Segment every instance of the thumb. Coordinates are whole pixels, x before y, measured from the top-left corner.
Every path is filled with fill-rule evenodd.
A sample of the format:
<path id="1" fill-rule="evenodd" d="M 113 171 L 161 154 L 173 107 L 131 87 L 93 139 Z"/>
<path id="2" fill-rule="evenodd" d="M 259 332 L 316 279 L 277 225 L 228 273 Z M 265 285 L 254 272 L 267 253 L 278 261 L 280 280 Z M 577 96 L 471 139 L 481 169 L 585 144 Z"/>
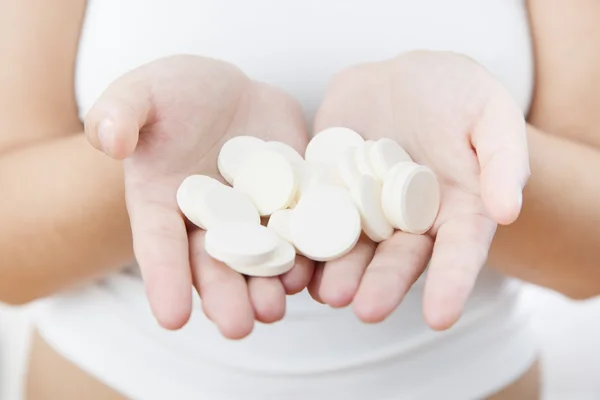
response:
<path id="1" fill-rule="evenodd" d="M 473 129 L 471 140 L 477 154 L 480 167 L 480 176 L 481 194 L 484 205 L 490 217 L 499 224 L 508 225 L 516 220 L 520 212 L 522 204 L 522 191 L 530 176 L 529 157 L 527 141 L 526 126 L 523 115 L 508 92 L 502 88 L 498 94 L 490 98 Z"/>
<path id="2" fill-rule="evenodd" d="M 137 146 L 140 128 L 149 123 L 153 113 L 153 104 L 149 82 L 140 78 L 138 71 L 134 71 L 113 82 L 98 99 L 86 116 L 84 126 L 88 141 L 96 148 L 111 157 L 120 160 L 124 159 L 131 155 Z"/>

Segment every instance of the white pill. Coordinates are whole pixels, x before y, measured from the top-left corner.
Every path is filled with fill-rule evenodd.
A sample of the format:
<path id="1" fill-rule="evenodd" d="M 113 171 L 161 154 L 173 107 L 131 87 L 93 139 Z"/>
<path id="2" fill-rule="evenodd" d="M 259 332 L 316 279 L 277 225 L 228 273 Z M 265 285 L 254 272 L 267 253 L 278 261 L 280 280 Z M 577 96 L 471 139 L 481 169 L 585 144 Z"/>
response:
<path id="1" fill-rule="evenodd" d="M 217 159 L 217 165 L 220 173 L 227 182 L 232 185 L 239 169 L 246 157 L 252 154 L 256 151 L 262 149 L 266 142 L 261 139 L 253 136 L 237 136 L 230 139 L 222 146 Z"/>
<path id="2" fill-rule="evenodd" d="M 260 225 L 260 217 L 258 211 L 249 197 L 244 193 L 236 190 L 230 187 L 219 183 L 218 185 L 208 187 L 204 193 L 196 200 L 196 206 L 194 215 L 198 223 L 197 225 L 207 230 L 214 229 L 224 224 L 237 223 L 245 223 L 249 224 Z"/>
<path id="3" fill-rule="evenodd" d="M 268 277 L 281 275 L 292 269 L 295 263 L 296 252 L 293 246 L 285 240 L 279 237 L 276 249 L 269 259 L 261 263 L 250 265 L 228 264 L 229 267 L 244 275 L 258 277 Z"/>
<path id="4" fill-rule="evenodd" d="M 203 175 L 192 175 L 183 180 L 176 193 L 176 200 L 181 211 L 189 221 L 203 229 L 206 229 L 201 220 L 197 214 L 199 203 L 199 199 L 206 194 L 207 189 L 214 186 L 223 186 L 220 182 L 213 178 Z"/>
<path id="5" fill-rule="evenodd" d="M 309 162 L 328 165 L 331 169 L 336 169 L 337 158 L 339 154 L 349 147 L 356 147 L 362 145 L 365 141 L 358 133 L 350 129 L 341 127 L 332 127 L 324 130 L 316 134 L 310 141 L 307 146 L 305 153 L 305 159 Z"/>
<path id="6" fill-rule="evenodd" d="M 361 231 L 361 224 L 360 215 L 348 190 L 339 187 L 329 186 L 319 186 L 311 189 L 303 195 L 293 212 L 290 222 L 290 234 L 292 241 L 300 253 L 315 261 L 328 261 L 342 256 L 350 251 L 358 241 Z"/>
<path id="7" fill-rule="evenodd" d="M 273 232 L 262 225 L 238 223 L 230 223 L 221 225 L 213 229 L 208 230 L 205 236 L 204 246 L 206 251 L 211 257 L 228 265 L 248 266 L 255 265 L 268 261 L 275 252 L 279 242 L 279 237 Z"/>
<path id="8" fill-rule="evenodd" d="M 440 206 L 440 186 L 434 173 L 428 168 L 412 162 L 402 162 L 393 167 L 386 176 L 382 191 L 382 203 L 385 216 L 393 227 L 409 233 L 420 234 L 427 232 L 435 222 Z"/>
<path id="9" fill-rule="evenodd" d="M 386 175 L 392 167 L 401 162 L 412 161 L 411 157 L 408 154 L 398 143 L 388 138 L 382 138 L 375 142 L 370 148 L 370 157 L 371 165 L 379 180 L 383 182 Z"/>
<path id="10" fill-rule="evenodd" d="M 308 162 L 306 162 L 296 165 L 295 171 L 297 179 L 297 191 L 295 199 L 296 204 L 303 195 L 305 193 L 310 189 L 319 186 L 338 186 L 339 182 L 337 178 L 337 174 L 331 170 L 328 164 L 323 164 Z"/>
<path id="11" fill-rule="evenodd" d="M 259 150 L 246 158 L 234 180 L 234 188 L 242 191 L 248 194 L 258 210 L 261 216 L 266 216 L 271 214 L 275 211 L 286 208 L 291 204 L 295 197 L 297 188 L 294 170 L 290 162 L 283 156 L 276 152 L 268 150 Z"/>
<path id="12" fill-rule="evenodd" d="M 303 158 L 295 149 L 288 145 L 284 143 L 276 141 L 270 141 L 265 143 L 265 147 L 266 149 L 274 151 L 284 156 L 292 165 L 305 162 Z"/>
<path id="13" fill-rule="evenodd" d="M 361 216 L 363 230 L 370 239 L 377 243 L 385 240 L 392 236 L 394 230 L 391 224 L 387 220 L 382 208 L 382 188 L 380 183 L 374 178 L 368 175 L 362 175 L 354 184 L 351 192 Z"/>
<path id="14" fill-rule="evenodd" d="M 267 224 L 267 228 L 271 229 L 281 237 L 287 241 L 291 243 L 291 238 L 289 229 L 292 212 L 289 208 L 284 210 L 279 210 L 274 212 L 270 217 Z"/>
<path id="15" fill-rule="evenodd" d="M 337 165 L 339 174 L 345 185 L 348 189 L 352 188 L 354 184 L 360 177 L 362 175 L 358 168 L 356 161 L 356 157 L 357 147 L 348 147 L 342 152 L 338 155 Z"/>
<path id="16" fill-rule="evenodd" d="M 371 163 L 370 155 L 370 151 L 375 142 L 371 140 L 364 142 L 362 146 L 357 147 L 355 155 L 356 164 L 358 169 L 361 174 L 368 175 L 377 178 L 376 173 Z"/>
<path id="17" fill-rule="evenodd" d="M 401 216 L 401 203 L 394 203 L 393 193 L 392 192 L 396 181 L 396 177 L 403 172 L 406 173 L 416 166 L 416 164 L 410 163 L 399 163 L 390 170 L 383 181 L 382 188 L 382 208 L 387 220 L 394 228 L 399 229 L 400 225 L 404 226 Z"/>

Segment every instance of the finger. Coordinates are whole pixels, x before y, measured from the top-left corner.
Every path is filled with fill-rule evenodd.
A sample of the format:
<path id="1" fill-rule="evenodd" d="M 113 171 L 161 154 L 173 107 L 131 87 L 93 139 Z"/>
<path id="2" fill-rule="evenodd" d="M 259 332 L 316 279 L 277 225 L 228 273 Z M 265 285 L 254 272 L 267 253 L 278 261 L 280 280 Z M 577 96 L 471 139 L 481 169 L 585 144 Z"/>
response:
<path id="1" fill-rule="evenodd" d="M 337 259 L 327 262 L 324 267 L 318 290 L 319 296 L 321 300 L 332 307 L 337 308 L 344 307 L 350 304 L 354 298 L 366 268 L 373 256 L 376 245 L 370 240 L 363 235 L 353 249 L 347 254 Z"/>
<path id="2" fill-rule="evenodd" d="M 315 263 L 313 275 L 307 287 L 309 293 L 314 300 L 322 304 L 326 304 L 321 298 L 319 292 L 321 285 L 321 281 L 323 276 L 324 268 L 324 263 L 319 262 Z"/>
<path id="3" fill-rule="evenodd" d="M 486 217 L 478 215 L 469 216 L 452 219 L 444 223 L 438 230 L 427 275 L 424 294 L 423 310 L 426 321 L 433 329 L 440 330 L 449 328 L 459 319 L 467 299 L 471 292 L 479 272 L 486 261 L 490 245 L 495 232 L 496 224 Z"/>
<path id="4" fill-rule="evenodd" d="M 281 320 L 285 314 L 286 304 L 286 295 L 285 290 L 281 281 L 278 277 L 248 277 L 248 287 L 251 303 L 253 307 L 255 319 L 264 323 L 272 323 Z"/>
<path id="5" fill-rule="evenodd" d="M 297 255 L 294 267 L 280 278 L 287 294 L 292 295 L 300 292 L 306 288 L 312 278 L 314 270 L 314 262 L 311 260 L 305 257 Z"/>
<path id="6" fill-rule="evenodd" d="M 214 322 L 224 337 L 231 339 L 241 339 L 250 334 L 254 325 L 254 312 L 251 304 L 247 285 L 244 277 L 222 263 L 209 256 L 204 249 L 204 231 L 198 230 L 191 235 L 190 243 L 191 249 L 190 253 L 193 273 L 194 284 L 200 295 L 204 312 L 210 320 Z"/>
<path id="7" fill-rule="evenodd" d="M 373 258 L 366 270 L 354 299 L 353 305 L 355 314 L 364 322 L 371 323 L 380 322 L 389 316 L 400 303 L 413 284 L 424 271 L 432 249 L 432 239 L 425 235 L 415 235 L 397 231 L 393 236 L 378 245 Z"/>
<path id="8" fill-rule="evenodd" d="M 127 206 L 129 213 L 133 237 L 133 244 L 135 256 L 139 265 L 152 311 L 161 326 L 168 329 L 177 329 L 183 326 L 189 318 L 191 312 L 192 298 L 192 284 L 188 253 L 188 239 L 184 221 L 175 209 L 164 203 L 148 201 L 140 192 L 134 192 L 127 195 Z"/>
<path id="9" fill-rule="evenodd" d="M 522 192 L 530 174 L 526 127 L 523 115 L 506 90 L 501 89 L 496 96 L 491 97 L 474 127 L 472 134 L 472 144 L 476 151 L 480 166 L 481 174 L 480 178 L 483 202 L 490 217 L 499 224 L 510 224 L 516 220 L 520 212 L 522 204 Z"/>
<path id="10" fill-rule="evenodd" d="M 85 117 L 85 133 L 90 143 L 99 150 L 116 159 L 124 159 L 131 155 L 135 149 L 138 142 L 139 132 L 145 124 L 151 123 L 153 110 L 150 87 L 140 76 L 136 77 L 136 71 L 122 77 L 111 84 L 99 98 Z"/>

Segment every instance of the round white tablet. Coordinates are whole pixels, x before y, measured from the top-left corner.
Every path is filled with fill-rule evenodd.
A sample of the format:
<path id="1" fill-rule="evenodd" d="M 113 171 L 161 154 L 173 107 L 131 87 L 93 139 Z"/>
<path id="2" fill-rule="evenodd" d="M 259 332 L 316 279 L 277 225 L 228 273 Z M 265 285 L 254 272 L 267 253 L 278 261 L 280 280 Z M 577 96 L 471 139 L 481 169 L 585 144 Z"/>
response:
<path id="1" fill-rule="evenodd" d="M 364 144 L 364 139 L 356 132 L 350 129 L 341 127 L 332 127 L 324 130 L 316 134 L 310 141 L 307 146 L 305 153 L 305 157 L 306 161 L 319 164 L 325 164 L 330 166 L 330 168 L 337 168 L 336 164 L 338 155 L 348 147 L 356 147 Z"/>
<path id="2" fill-rule="evenodd" d="M 368 175 L 377 178 L 376 173 L 371 163 L 370 154 L 371 149 L 375 142 L 371 140 L 364 142 L 362 146 L 357 147 L 355 155 L 356 164 L 358 169 L 361 174 Z"/>
<path id="3" fill-rule="evenodd" d="M 265 148 L 276 152 L 284 156 L 291 164 L 303 163 L 304 161 L 303 157 L 292 147 L 284 143 L 276 141 L 269 141 L 265 143 Z"/>
<path id="4" fill-rule="evenodd" d="M 397 176 L 400 174 L 409 172 L 411 169 L 416 168 L 417 164 L 410 162 L 406 163 L 400 163 L 393 167 L 387 174 L 382 185 L 382 208 L 387 220 L 394 228 L 399 229 L 400 225 L 404 227 L 404 224 L 401 217 L 401 203 L 394 203 L 393 190 L 395 186 Z"/>
<path id="5" fill-rule="evenodd" d="M 268 261 L 275 252 L 280 240 L 276 234 L 262 225 L 233 223 L 231 224 L 224 224 L 207 231 L 204 243 L 206 252 L 212 257 L 228 265 L 248 266 L 255 265 Z"/>
<path id="6" fill-rule="evenodd" d="M 208 188 L 215 186 L 223 186 L 220 182 L 213 178 L 203 175 L 192 175 L 183 180 L 176 193 L 176 199 L 179 208 L 186 218 L 191 222 L 202 229 L 206 229 L 201 220 L 197 215 L 197 211 L 200 198 L 205 195 Z"/>
<path id="7" fill-rule="evenodd" d="M 357 147 L 348 147 L 342 152 L 338 155 L 337 165 L 339 174 L 345 185 L 348 189 L 352 188 L 354 184 L 358 179 L 362 175 L 358 168 L 356 161 L 356 157 Z"/>
<path id="8" fill-rule="evenodd" d="M 382 208 L 382 188 L 380 183 L 374 178 L 368 175 L 362 175 L 354 184 L 351 192 L 361 216 L 363 230 L 370 239 L 377 243 L 385 240 L 392 236 L 394 230 L 391 224 L 387 220 Z"/>
<path id="9" fill-rule="evenodd" d="M 276 249 L 269 259 L 261 263 L 250 265 L 228 264 L 229 267 L 244 275 L 258 277 L 268 277 L 281 275 L 292 269 L 295 263 L 296 252 L 293 246 L 285 240 L 279 237 Z"/>
<path id="10" fill-rule="evenodd" d="M 401 162 L 412 161 L 411 157 L 408 154 L 398 143 L 388 138 L 382 138 L 375 142 L 370 148 L 370 157 L 371 165 L 379 180 L 383 182 L 387 173 L 392 167 Z"/>
<path id="11" fill-rule="evenodd" d="M 296 165 L 295 171 L 297 179 L 297 192 L 295 198 L 295 202 L 296 204 L 305 192 L 314 187 L 330 185 L 333 186 L 341 186 L 336 173 L 330 169 L 329 165 L 309 162 L 306 162 Z"/>
<path id="12" fill-rule="evenodd" d="M 396 228 L 409 233 L 420 234 L 427 232 L 435 222 L 440 206 L 440 186 L 435 174 L 428 168 L 412 162 L 401 162 L 390 170 L 385 179 L 382 192 L 382 202 L 384 213 L 389 222 Z"/>
<path id="13" fill-rule="evenodd" d="M 296 192 L 293 199 L 288 206 L 288 208 L 295 208 L 300 198 L 305 191 L 313 185 L 314 176 L 311 165 L 307 162 L 303 162 L 297 164 L 293 166 L 293 170 L 295 175 L 296 183 Z"/>
<path id="14" fill-rule="evenodd" d="M 297 188 L 294 170 L 291 164 L 285 157 L 278 153 L 270 150 L 259 150 L 246 158 L 234 180 L 234 188 L 242 191 L 248 194 L 258 210 L 261 216 L 271 215 L 274 211 L 286 208 L 293 200 L 295 196 Z"/>
<path id="15" fill-rule="evenodd" d="M 290 233 L 289 229 L 291 217 L 293 211 L 289 209 L 279 210 L 274 212 L 270 217 L 267 224 L 267 228 L 271 229 L 280 236 L 287 241 L 291 243 Z"/>
<path id="16" fill-rule="evenodd" d="M 208 187 L 204 194 L 198 198 L 194 214 L 200 226 L 208 230 L 214 229 L 224 224 L 235 223 L 244 223 L 260 225 L 260 217 L 258 211 L 249 197 L 244 193 L 222 184 Z"/>
<path id="17" fill-rule="evenodd" d="M 244 160 L 255 151 L 262 149 L 266 142 L 261 139 L 253 136 L 237 136 L 230 139 L 221 147 L 217 160 L 217 165 L 220 173 L 227 182 L 232 185 L 239 169 Z"/>
<path id="18" fill-rule="evenodd" d="M 290 234 L 292 241 L 300 253 L 315 261 L 328 261 L 342 256 L 350 251 L 358 241 L 361 231 L 361 224 L 360 215 L 348 190 L 339 187 L 329 186 L 316 186 L 303 195 L 293 212 L 290 222 Z"/>

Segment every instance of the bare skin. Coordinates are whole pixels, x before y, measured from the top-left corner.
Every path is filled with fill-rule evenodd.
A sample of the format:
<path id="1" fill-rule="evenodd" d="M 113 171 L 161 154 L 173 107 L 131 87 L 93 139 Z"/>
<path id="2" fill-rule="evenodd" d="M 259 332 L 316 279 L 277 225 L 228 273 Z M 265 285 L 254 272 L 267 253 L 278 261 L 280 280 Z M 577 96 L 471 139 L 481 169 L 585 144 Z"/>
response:
<path id="1" fill-rule="evenodd" d="M 3 256 L 1 265 L 0 300 L 10 304 L 23 304 L 75 285 L 80 285 L 133 260 L 132 233 L 124 199 L 122 163 L 115 162 L 92 149 L 81 134 L 83 127 L 78 120 L 73 92 L 73 71 L 85 2 L 81 0 L 62 0 L 60 14 L 52 7 L 39 19 L 36 12 L 47 4 L 38 0 L 27 2 L 2 2 L 0 10 L 13 24 L 0 26 L 0 40 L 3 58 L 15 63 L 4 63 L 0 69 L 0 85 L 3 89 L 0 101 L 0 185 L 8 195 L 0 199 L 0 218 L 13 229 L 0 231 L 0 252 Z M 570 36 L 578 37 L 584 23 L 586 33 L 600 30 L 599 26 L 581 15 L 595 15 L 599 4 L 584 0 L 554 4 L 553 13 L 560 7 L 579 9 L 578 13 L 559 13 L 570 18 L 561 35 L 549 45 L 546 38 L 559 27 L 553 18 L 545 18 L 546 8 L 543 2 L 532 0 L 530 4 L 536 48 L 538 78 L 528 132 L 531 168 L 534 172 L 524 192 L 524 206 L 517 223 L 499 228 L 489 252 L 490 264 L 509 274 L 553 288 L 575 298 L 586 298 L 600 293 L 600 271 L 596 266 L 600 251 L 593 238 L 600 236 L 600 224 L 589 221 L 600 221 L 600 190 L 594 172 L 600 164 L 600 152 L 589 139 L 598 128 L 598 118 L 591 104 L 600 103 L 595 75 L 600 68 L 590 68 L 591 64 L 600 64 L 599 47 L 572 47 Z M 549 49 L 566 48 L 577 52 L 590 77 L 589 85 L 581 76 L 571 86 L 565 83 L 571 75 L 566 68 L 557 68 Z M 567 115 L 562 123 L 552 100 L 544 97 L 555 98 L 568 99 L 578 113 L 576 126 L 566 124 L 574 118 Z M 568 221 L 569 229 L 548 229 L 547 222 L 558 219 Z M 563 165 L 568 165 L 580 178 L 577 182 L 564 175 Z M 47 182 L 52 182 L 52 187 L 86 188 L 75 193 L 53 190 Z M 575 204 L 585 218 L 571 218 L 567 211 L 574 209 Z M 178 321 L 166 321 L 166 325 L 177 326 L 185 320 L 185 309 Z M 557 81 L 563 82 L 560 92 L 548 89 Z M 23 28 L 22 34 L 16 35 L 13 30 Z M 41 187 L 45 197 L 36 196 Z M 567 182 L 572 190 L 563 190 Z M 39 37 L 51 41 L 47 45 Z M 53 47 L 64 51 L 54 53 Z M 583 110 L 579 104 L 590 105 Z M 47 104 L 53 104 L 49 114 Z M 559 134 L 551 133 L 554 126 Z M 536 207 L 545 202 L 546 208 Z M 558 250 L 551 254 L 547 248 Z M 29 69 L 17 67 L 26 64 Z"/>
<path id="2" fill-rule="evenodd" d="M 163 58 L 141 66 L 114 81 L 100 97 L 86 118 L 85 132 L 94 144 L 116 158 L 126 158 L 135 147 L 135 153 L 124 161 L 126 201 L 132 229 L 134 250 L 145 283 L 148 300 L 158 322 L 167 329 L 179 329 L 190 317 L 192 284 L 200 294 L 204 310 L 227 337 L 242 338 L 251 331 L 255 320 L 270 322 L 281 319 L 285 309 L 285 294 L 302 290 L 312 275 L 313 262 L 298 256 L 295 268 L 282 277 L 252 277 L 248 279 L 208 256 L 203 247 L 204 231 L 187 223 L 178 209 L 174 195 L 182 181 L 191 174 L 201 174 L 220 178 L 216 161 L 219 149 L 231 137 L 244 134 L 287 143 L 300 151 L 307 145 L 308 136 L 300 106 L 292 97 L 277 88 L 254 81 L 233 65 L 201 56 L 181 55 Z M 100 136 L 106 140 L 99 144 Z"/>
<path id="3" fill-rule="evenodd" d="M 0 199 L 0 219 L 14 229 L 0 231 L 1 276 L 0 300 L 12 304 L 22 304 L 74 285 L 80 285 L 132 260 L 131 231 L 124 200 L 122 164 L 111 160 L 92 149 L 81 134 L 83 127 L 78 118 L 73 91 L 73 72 L 78 38 L 85 5 L 84 0 L 61 0 L 52 4 L 39 0 L 0 2 L 0 12 L 10 24 L 0 24 L 0 51 L 4 62 L 0 68 L 0 186 L 5 195 Z M 537 82 L 528 130 L 532 175 L 524 194 L 524 207 L 517 223 L 499 229 L 490 249 L 490 262 L 504 272 L 553 288 L 575 298 L 586 298 L 600 293 L 600 270 L 596 267 L 600 252 L 595 239 L 600 236 L 600 189 L 595 172 L 600 169 L 598 130 L 600 52 L 593 40 L 579 40 L 600 36 L 600 27 L 591 17 L 598 14 L 599 3 L 590 0 L 554 1 L 550 7 L 545 0 L 529 0 L 536 53 Z M 100 399 L 110 399 L 114 393 L 59 357 L 40 341 L 33 345 L 29 381 L 31 399 L 41 398 L 51 382 L 42 377 L 64 369 L 66 379 L 58 376 L 54 382 L 81 395 L 80 384 Z M 519 383 L 526 382 L 525 387 L 515 384 L 508 389 L 521 393 L 507 398 L 523 398 L 528 390 L 537 387 L 537 374 L 534 368 Z M 85 187 L 76 194 L 65 190 L 53 191 L 48 182 L 54 187 Z M 581 178 L 575 182 L 563 173 L 563 164 Z M 557 220 L 569 222 L 569 229 L 552 229 Z M 277 320 L 278 310 L 267 308 L 264 313 Z M 567 210 L 581 210 L 581 215 L 573 220 Z M 543 209 L 535 206 L 553 198 Z M 41 187 L 45 194 L 43 199 L 36 195 Z M 570 108 L 577 111 L 576 115 L 562 111 Z M 585 68 L 572 71 L 573 64 Z M 69 398 L 67 393 L 52 398 Z M 569 60 L 564 66 L 556 60 Z M 227 319 L 218 326 L 226 328 Z M 572 190 L 564 190 L 567 183 Z"/>
<path id="4" fill-rule="evenodd" d="M 29 371 L 25 386 L 26 400 L 79 400 L 83 399 L 90 400 L 128 400 L 124 396 L 91 376 L 60 355 L 38 334 L 33 334 L 32 345 L 29 362 Z M 540 382 L 539 365 L 536 363 L 515 382 L 485 400 L 540 400 Z"/>
<path id="5" fill-rule="evenodd" d="M 365 133 L 367 139 L 377 139 L 391 132 L 416 162 L 430 166 L 441 183 L 441 211 L 428 235 L 412 235 L 400 232 L 378 245 L 362 242 L 343 258 L 326 263 L 317 284 L 320 297 L 326 295 L 340 307 L 353 302 L 357 317 L 366 322 L 380 322 L 391 314 L 431 258 L 424 297 L 424 317 L 433 329 L 447 329 L 458 320 L 478 273 L 484 264 L 498 223 L 510 224 L 517 218 L 521 207 L 521 192 L 529 176 L 528 150 L 524 116 L 507 90 L 486 70 L 471 59 L 451 52 L 410 52 L 387 61 L 350 67 L 334 77 L 315 120 L 316 132 L 331 126 L 346 126 Z M 185 324 L 190 315 L 192 283 L 199 291 L 205 311 L 227 337 L 242 337 L 250 332 L 256 315 L 261 315 L 254 293 L 279 292 L 264 302 L 285 309 L 284 287 L 279 279 L 245 278 L 207 256 L 203 248 L 203 231 L 187 229 L 173 196 L 181 182 L 191 173 L 218 176 L 216 158 L 220 146 L 233 135 L 248 134 L 287 142 L 302 151 L 309 137 L 296 101 L 271 87 L 252 81 L 233 65 L 199 56 L 172 56 L 153 61 L 118 78 L 104 91 L 86 117 L 85 132 L 93 145 L 113 158 L 124 159 L 126 198 L 132 229 L 135 255 L 140 266 L 150 304 L 158 323 L 172 330 Z M 309 271 L 301 276 L 313 276 L 310 264 L 297 263 Z"/>

